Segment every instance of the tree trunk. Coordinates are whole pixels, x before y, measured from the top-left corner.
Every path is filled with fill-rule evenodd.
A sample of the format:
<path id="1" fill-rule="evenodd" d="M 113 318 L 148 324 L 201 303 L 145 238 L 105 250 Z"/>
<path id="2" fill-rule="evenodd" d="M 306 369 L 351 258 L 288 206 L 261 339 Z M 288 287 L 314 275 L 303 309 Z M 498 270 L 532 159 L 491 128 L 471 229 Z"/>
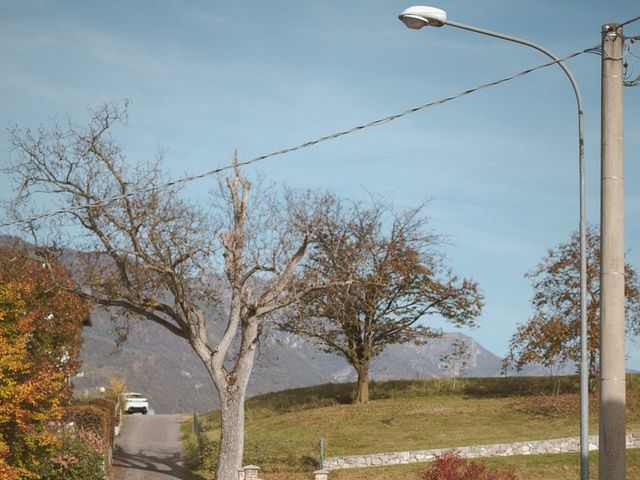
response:
<path id="1" fill-rule="evenodd" d="M 238 470 L 242 466 L 244 439 L 244 405 L 245 395 L 236 391 L 220 393 L 221 429 L 221 439 L 216 472 L 216 480 L 237 480 Z"/>
<path id="2" fill-rule="evenodd" d="M 356 403 L 369 403 L 369 383 L 368 374 L 369 366 L 368 362 L 356 368 L 358 375 L 358 391 L 356 401 Z"/>
<path id="3" fill-rule="evenodd" d="M 234 370 L 227 373 L 223 366 L 222 361 L 223 356 L 215 357 L 211 367 L 211 374 L 219 394 L 220 402 L 221 425 L 220 446 L 215 480 L 237 480 L 238 470 L 242 465 L 243 460 L 245 403 L 246 391 L 253 366 L 258 335 L 258 321 L 254 318 L 243 321 L 242 339 Z"/>

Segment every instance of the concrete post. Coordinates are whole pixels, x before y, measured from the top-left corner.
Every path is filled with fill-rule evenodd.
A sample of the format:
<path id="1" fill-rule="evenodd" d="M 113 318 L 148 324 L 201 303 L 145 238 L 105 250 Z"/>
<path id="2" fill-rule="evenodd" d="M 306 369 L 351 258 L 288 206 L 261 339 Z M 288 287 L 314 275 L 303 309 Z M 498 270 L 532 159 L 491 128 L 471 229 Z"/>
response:
<path id="1" fill-rule="evenodd" d="M 258 473 L 260 469 L 259 467 L 253 465 L 249 465 L 244 467 L 244 480 L 259 480 L 258 477 Z"/>
<path id="2" fill-rule="evenodd" d="M 624 39 L 622 26 L 615 24 L 603 25 L 602 57 L 601 168 L 601 316 L 600 321 L 601 335 L 600 358 L 599 480 L 624 480 L 626 476 L 625 360 L 624 249 L 623 168 L 623 95 L 622 60 Z"/>
<path id="3" fill-rule="evenodd" d="M 318 470 L 314 472 L 314 480 L 328 480 L 328 471 L 326 470 Z"/>
<path id="4" fill-rule="evenodd" d="M 245 474 L 244 469 L 238 469 L 238 480 L 245 480 Z"/>

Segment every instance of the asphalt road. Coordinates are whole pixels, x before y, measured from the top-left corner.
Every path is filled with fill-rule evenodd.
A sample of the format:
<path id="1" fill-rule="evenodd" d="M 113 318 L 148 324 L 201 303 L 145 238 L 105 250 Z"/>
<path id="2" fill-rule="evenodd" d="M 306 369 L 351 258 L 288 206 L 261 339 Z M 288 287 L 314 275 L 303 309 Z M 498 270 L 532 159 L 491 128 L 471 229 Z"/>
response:
<path id="1" fill-rule="evenodd" d="M 180 415 L 145 415 L 138 414 L 127 416 L 116 442 L 113 457 L 112 479 L 117 480 L 186 480 L 190 478 L 182 460 L 179 436 Z"/>

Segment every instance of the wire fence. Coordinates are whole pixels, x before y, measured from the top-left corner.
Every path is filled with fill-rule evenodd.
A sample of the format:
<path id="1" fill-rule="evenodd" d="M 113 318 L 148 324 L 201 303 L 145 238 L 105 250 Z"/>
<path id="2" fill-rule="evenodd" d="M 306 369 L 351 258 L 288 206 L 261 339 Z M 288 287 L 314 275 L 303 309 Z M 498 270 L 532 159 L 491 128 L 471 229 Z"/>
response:
<path id="1" fill-rule="evenodd" d="M 202 425 L 196 413 L 194 411 L 193 416 L 193 431 L 199 443 L 202 435 Z"/>

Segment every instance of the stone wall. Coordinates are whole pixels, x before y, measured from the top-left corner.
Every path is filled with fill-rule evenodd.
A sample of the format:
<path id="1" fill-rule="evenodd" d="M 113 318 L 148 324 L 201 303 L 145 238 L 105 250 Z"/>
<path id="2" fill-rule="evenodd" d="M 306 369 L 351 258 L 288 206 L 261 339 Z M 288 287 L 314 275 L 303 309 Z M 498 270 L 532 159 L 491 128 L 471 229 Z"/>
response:
<path id="1" fill-rule="evenodd" d="M 326 470 L 392 465 L 427 462 L 448 450 L 457 450 L 461 456 L 468 458 L 521 455 L 578 452 L 580 446 L 579 437 L 570 437 L 557 439 L 534 441 L 527 441 L 486 445 L 469 446 L 452 448 L 384 453 L 325 458 L 323 466 Z M 626 434 L 627 448 L 640 448 L 640 432 Z M 589 441 L 589 450 L 598 450 L 598 436 L 590 436 Z"/>

